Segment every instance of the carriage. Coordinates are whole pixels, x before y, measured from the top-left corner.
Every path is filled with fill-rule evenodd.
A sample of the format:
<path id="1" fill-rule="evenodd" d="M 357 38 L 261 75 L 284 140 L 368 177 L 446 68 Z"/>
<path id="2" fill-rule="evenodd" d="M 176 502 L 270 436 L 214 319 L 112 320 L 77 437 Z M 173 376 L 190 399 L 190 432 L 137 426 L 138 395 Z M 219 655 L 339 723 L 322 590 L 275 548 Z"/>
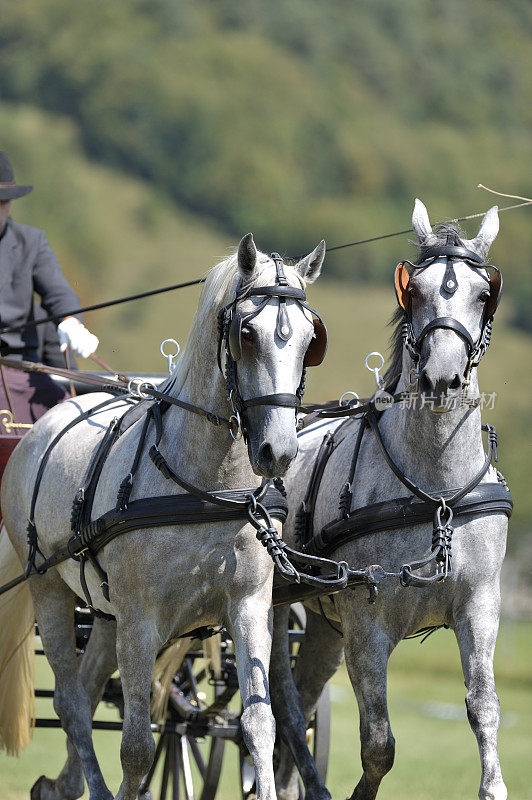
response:
<path id="1" fill-rule="evenodd" d="M 494 719 L 499 719 L 493 677 L 491 642 L 494 642 L 498 609 L 489 615 L 490 630 L 483 641 L 468 638 L 468 631 L 486 623 L 486 615 L 476 613 L 474 604 L 455 603 L 455 592 L 465 591 L 474 597 L 483 580 L 492 582 L 491 600 L 497 601 L 498 571 L 490 563 L 500 566 L 512 501 L 502 476 L 490 465 L 497 458 L 497 434 L 491 426 L 481 426 L 488 435 L 488 452 L 483 451 L 478 401 L 469 395 L 470 384 L 477 388 L 475 371 L 489 344 L 492 322 L 502 288 L 501 272 L 483 261 L 497 232 L 496 208 L 487 214 L 476 239 L 463 243 L 452 225 L 445 230 L 443 242 L 433 235 L 425 208 L 417 201 L 412 221 L 422 247 L 419 263 L 400 262 L 394 277 L 399 308 L 396 320 L 394 360 L 387 389 L 378 382 L 377 394 L 365 402 L 303 405 L 304 367 L 320 364 L 326 348 L 326 332 L 317 312 L 307 306 L 304 290 L 289 285 L 283 273 L 283 259 L 273 253 L 269 261 L 276 267 L 275 286 L 258 286 L 229 300 L 227 283 L 218 295 L 218 350 L 211 319 L 210 368 L 225 343 L 225 387 L 216 370 L 214 378 L 220 406 L 229 399 L 234 414 L 228 419 L 171 395 L 167 385 L 165 394 L 141 379 L 134 391 L 136 399 L 157 401 L 148 405 L 136 452 L 143 453 L 146 433 L 153 418 L 155 442 L 149 450 L 149 457 L 161 474 L 194 495 L 193 512 L 205 502 L 238 511 L 235 517 L 217 511 L 211 520 L 247 519 L 286 583 L 273 586 L 273 604 L 283 608 L 283 621 L 288 621 L 287 604 L 339 592 L 336 612 L 346 634 L 346 656 L 354 686 L 358 676 L 365 678 L 357 691 L 361 720 L 363 762 L 366 757 L 368 768 L 355 791 L 357 797 L 374 797 L 383 776 L 393 764 L 393 747 L 385 701 L 386 666 L 391 650 L 401 639 L 421 629 L 422 619 L 433 620 L 427 591 L 398 605 L 391 578 L 396 585 L 428 589 L 435 585 L 440 597 L 441 623 L 450 620 L 463 653 L 464 673 L 468 690 L 468 717 L 481 747 L 484 792 L 503 800 L 505 789 L 497 762 L 490 770 L 485 769 L 496 747 L 496 725 L 486 732 L 482 704 L 491 705 Z M 249 591 L 254 601 L 260 600 L 262 613 L 244 604 L 229 623 L 231 637 L 225 631 L 218 631 L 217 663 L 205 664 L 201 650 L 191 642 L 170 681 L 167 718 L 149 725 L 149 699 L 139 691 L 126 702 L 121 755 L 128 799 L 140 792 L 147 795 L 157 764 L 163 761 L 161 799 L 167 795 L 171 773 L 174 798 L 182 782 L 188 800 L 196 796 L 206 799 L 215 795 L 225 740 L 229 739 L 239 745 L 242 797 L 275 796 L 271 756 L 274 739 L 267 674 L 254 646 L 270 660 L 266 616 L 271 612 L 271 562 L 258 592 Z M 285 521 L 289 512 L 282 488 L 272 477 L 255 489 L 204 492 L 171 467 L 159 449 L 163 430 L 161 401 L 198 414 L 217 427 L 224 424 L 234 441 L 242 434 L 242 418 L 247 410 L 262 407 L 307 411 L 312 418 L 332 418 L 335 429 L 323 435 L 318 424 L 309 438 L 310 446 L 299 460 L 307 468 L 290 477 L 288 490 L 299 511 L 288 527 L 296 550 L 280 538 L 269 512 L 278 501 L 276 520 Z M 97 482 L 116 433 L 118 421 L 105 419 L 106 432 L 90 459 L 88 480 L 69 487 L 75 495 L 73 535 L 65 551 L 53 551 L 58 542 L 49 537 L 53 554 L 36 566 L 37 534 L 34 526 L 35 499 L 50 450 L 55 446 L 58 436 L 49 445 L 38 468 L 28 525 L 30 556 L 27 569 L 39 571 L 76 557 L 81 562 L 80 583 L 90 610 L 94 610 L 82 575 L 85 561 L 95 556 L 112 538 L 125 531 L 168 525 L 184 520 L 197 524 L 186 495 L 172 495 L 172 508 L 188 503 L 188 513 L 181 517 L 161 513 L 164 498 L 152 504 L 159 516 L 148 518 L 146 502 L 128 499 L 139 462 L 138 455 L 121 484 L 114 512 L 107 512 L 91 522 L 91 503 L 85 513 L 86 496 Z M 307 326 L 306 349 L 300 344 L 299 361 L 292 362 L 291 391 L 255 395 L 263 386 L 247 383 L 247 400 L 240 394 L 242 375 L 236 372 L 245 351 L 254 355 L 248 360 L 248 373 L 258 360 L 251 344 L 254 335 L 246 323 L 268 308 L 275 332 L 284 344 L 293 332 L 285 307 L 288 297 L 308 313 L 297 319 L 308 326 L 310 311 L 314 318 L 314 336 L 310 340 Z M 440 462 L 433 457 L 427 465 L 425 441 L 420 440 L 429 420 L 428 439 L 433 438 L 435 423 L 425 411 L 420 417 L 403 413 L 412 396 L 420 413 L 430 389 L 455 390 L 455 407 L 435 409 L 437 414 L 457 409 L 469 425 L 459 424 L 461 441 L 454 440 L 456 455 L 451 487 L 441 490 Z M 326 767 L 327 697 L 321 702 L 307 690 L 307 713 L 316 708 L 312 737 L 315 765 L 310 758 L 306 741 L 309 734 L 300 723 L 305 717 L 293 704 L 278 722 L 294 747 L 292 752 L 306 784 L 305 777 L 322 782 Z M 278 456 L 264 438 L 272 413 L 251 417 L 260 430 L 260 438 L 248 435 L 246 442 L 254 474 L 284 474 L 298 447 L 292 447 L 294 432 L 293 415 L 276 418 L 284 434 L 270 440 L 282 445 Z M 306 642 L 312 635 L 298 605 L 291 608 L 289 651 L 279 671 L 285 679 L 276 688 L 280 705 L 288 708 L 291 680 L 290 663 L 298 658 L 298 672 L 319 686 L 316 674 L 331 667 L 319 658 L 302 668 L 303 657 L 295 649 L 303 634 Z M 63 727 L 101 788 L 102 778 L 93 752 L 86 749 L 90 741 L 88 702 L 77 717 L 85 714 L 80 731 L 72 726 L 78 710 L 59 689 L 59 697 L 70 717 Z M 433 315 L 429 320 L 422 302 L 413 302 L 421 283 L 426 296 L 436 295 L 445 310 L 458 285 L 454 264 L 460 264 L 459 279 L 471 292 L 461 293 L 452 310 L 459 310 L 468 324 L 466 326 L 457 317 Z M 369 604 L 374 604 L 380 583 L 384 581 L 381 618 L 378 626 L 353 593 L 341 590 L 361 584 L 369 588 Z M 467 570 L 475 562 L 475 544 L 482 547 L 484 531 L 489 525 L 493 532 L 484 575 Z M 243 237 L 237 257 L 241 273 L 255 270 L 257 254 L 251 237 Z M 67 663 L 60 652 L 55 654 L 58 667 L 64 662 L 72 677 L 62 676 L 79 700 L 82 683 L 72 659 Z M 388 441 L 399 432 L 396 421 L 413 426 L 408 438 L 395 443 L 403 452 L 402 468 Z M 20 486 L 9 469 L 9 488 L 4 494 L 21 542 L 20 513 L 11 499 L 11 486 Z M 78 650 L 83 650 L 86 640 L 88 610 L 78 608 Z M 91 584 L 109 602 L 107 573 L 91 560 L 99 581 Z M 168 628 L 161 643 L 172 638 L 171 630 L 185 630 L 189 639 L 213 633 L 184 623 L 184 628 Z M 297 265 L 311 275 L 324 250 L 320 246 Z M 106 698 L 121 710 L 124 703 L 117 682 L 107 683 Z M 335 641 L 324 635 L 316 644 L 336 654 L 342 646 L 334 625 Z M 137 678 L 134 650 L 130 647 L 125 661 L 131 686 Z M 407 476 L 411 469 L 435 486 L 430 493 Z M 337 481 L 323 480 L 329 465 L 348 480 L 338 487 Z M 236 700 L 235 671 L 237 669 L 243 705 L 242 713 L 230 702 Z M 126 588 L 135 592 L 137 579 L 147 580 L 140 564 Z M 112 451 L 121 470 L 132 461 L 124 451 Z M 193 372 L 194 388 L 201 397 L 206 375 Z M 58 534 L 51 511 L 43 531 L 51 537 Z M 372 469 L 360 468 L 384 461 L 389 469 L 379 469 L 378 487 Z M 144 689 L 152 675 L 152 662 L 144 656 Z M 189 568 L 205 579 L 208 574 L 187 554 Z M 451 556 L 458 562 L 462 586 L 455 584 Z M 136 710 L 143 714 L 144 729 L 131 725 Z M 443 377 L 438 358 L 446 344 L 446 373 Z M 87 411 L 60 430 L 59 438 L 81 419 L 87 419 Z M 391 553 L 387 531 L 401 532 Z M 151 750 L 153 731 L 161 733 L 154 759 Z M 112 486 L 105 486 L 105 506 L 114 502 Z M 239 310 L 238 302 L 253 297 L 263 298 Z M 206 756 L 198 740 L 207 737 L 211 744 Z M 473 535 L 453 537 L 456 525 Z M 54 601 L 39 587 L 40 603 Z M 266 355 L 272 359 L 271 340 L 265 335 Z M 432 543 L 427 547 L 427 523 L 432 523 Z M 49 635 L 58 619 L 50 615 L 47 624 Z M 129 713 L 129 748 L 123 756 Z M 337 562 L 334 557 L 339 546 L 346 556 Z M 115 602 L 127 602 L 128 596 L 117 592 Z M 371 729 L 383 733 L 377 742 L 371 738 Z M 238 581 L 229 580 L 226 586 L 239 591 Z M 391 409 L 380 428 L 380 412 Z M 254 759 L 253 768 L 247 756 L 244 739 Z M 257 618 L 262 626 L 262 638 L 254 628 Z M 353 510 L 353 489 L 361 493 Z M 373 561 L 399 565 L 386 569 Z M 370 567 L 354 568 L 350 565 L 370 562 Z M 412 550 L 416 547 L 421 555 L 412 561 Z M 363 647 L 354 638 L 357 625 Z M 270 372 L 275 377 L 275 362 L 270 360 Z M 369 546 L 365 537 L 368 533 L 375 533 Z M 253 669 L 260 671 L 260 679 L 252 678 Z M 321 491 L 320 518 L 316 500 Z M 428 335 L 444 332 L 452 338 Z M 337 447 L 349 437 L 349 447 Z M 397 497 L 398 488 L 410 495 Z M 193 769 L 200 775 L 194 786 Z M 53 473 L 46 486 L 53 487 Z M 254 549 L 255 560 L 263 551 Z"/>
<path id="2" fill-rule="evenodd" d="M 143 782 L 139 795 L 161 800 L 183 796 L 187 800 L 215 800 L 228 742 L 233 743 L 240 788 L 234 787 L 243 800 L 253 796 L 256 788 L 253 764 L 242 737 L 240 724 L 241 706 L 238 696 L 238 685 L 233 644 L 227 631 L 222 629 L 215 637 L 219 661 L 215 664 L 207 658 L 201 637 L 193 639 L 180 667 L 172 679 L 165 716 L 153 722 L 152 731 L 158 738 L 153 765 Z M 331 717 L 329 685 L 322 693 L 307 731 L 307 739 L 321 779 L 325 782 L 329 757 Z M 23 423 L 17 423 L 9 409 L 0 410 L 0 483 L 8 459 L 19 442 L 31 426 Z M 80 597 L 75 614 L 76 649 L 79 655 L 83 654 L 92 630 L 94 615 Z M 289 636 L 291 661 L 295 663 L 298 649 L 305 633 L 305 609 L 301 603 L 293 603 L 291 607 Z M 101 701 L 102 707 L 113 708 L 122 720 L 124 712 L 124 701 L 119 675 L 108 679 Z M 119 732 L 123 729 L 121 720 L 98 719 L 98 710 L 92 724 L 93 730 Z M 56 375 L 57 381 L 78 395 L 86 393 L 92 388 L 81 380 L 70 380 Z M 62 725 L 57 717 L 36 716 L 35 728 L 60 729 Z M 163 374 L 127 375 L 156 386 L 165 378 Z M 52 699 L 54 693 L 51 689 L 35 688 L 35 697 Z M 37 645 L 35 655 L 44 658 L 44 651 Z M 105 373 L 87 373 L 104 378 Z M 38 638 L 37 622 L 34 630 Z"/>

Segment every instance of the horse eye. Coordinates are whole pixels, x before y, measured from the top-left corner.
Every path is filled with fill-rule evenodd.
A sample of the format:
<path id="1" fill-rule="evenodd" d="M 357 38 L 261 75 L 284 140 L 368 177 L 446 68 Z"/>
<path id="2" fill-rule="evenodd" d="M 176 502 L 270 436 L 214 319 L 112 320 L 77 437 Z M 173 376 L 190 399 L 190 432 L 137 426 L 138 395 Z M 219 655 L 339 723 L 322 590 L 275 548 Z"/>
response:
<path id="1" fill-rule="evenodd" d="M 414 285 L 410 285 L 408 288 L 408 292 L 409 292 L 411 298 L 415 299 L 419 297 L 419 290 Z"/>
<path id="2" fill-rule="evenodd" d="M 243 340 L 247 342 L 251 342 L 253 339 L 253 335 L 251 329 L 248 327 L 243 327 L 241 331 L 241 336 Z"/>
<path id="3" fill-rule="evenodd" d="M 490 294 L 489 290 L 483 290 L 480 294 L 479 296 L 479 300 L 483 303 L 488 302 L 486 301 L 490 298 Z"/>

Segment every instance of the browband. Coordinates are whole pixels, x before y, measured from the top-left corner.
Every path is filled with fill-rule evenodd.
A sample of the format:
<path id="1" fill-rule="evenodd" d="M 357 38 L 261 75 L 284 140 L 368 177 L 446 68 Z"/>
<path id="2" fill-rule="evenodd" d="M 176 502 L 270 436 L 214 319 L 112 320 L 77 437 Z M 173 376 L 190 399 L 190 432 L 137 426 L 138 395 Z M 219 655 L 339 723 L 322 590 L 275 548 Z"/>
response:
<path id="1" fill-rule="evenodd" d="M 300 300 L 306 300 L 306 294 L 304 290 L 300 288 L 289 286 L 268 286 L 252 288 L 238 295 L 236 300 L 239 301 L 251 296 L 269 296 L 290 298 Z"/>
<path id="2" fill-rule="evenodd" d="M 484 260 L 474 252 L 462 246 L 454 245 L 443 245 L 430 248 L 424 252 L 421 260 L 419 261 L 418 266 L 433 258 L 440 257 L 461 258 L 469 261 L 473 261 L 478 264 L 482 264 Z"/>

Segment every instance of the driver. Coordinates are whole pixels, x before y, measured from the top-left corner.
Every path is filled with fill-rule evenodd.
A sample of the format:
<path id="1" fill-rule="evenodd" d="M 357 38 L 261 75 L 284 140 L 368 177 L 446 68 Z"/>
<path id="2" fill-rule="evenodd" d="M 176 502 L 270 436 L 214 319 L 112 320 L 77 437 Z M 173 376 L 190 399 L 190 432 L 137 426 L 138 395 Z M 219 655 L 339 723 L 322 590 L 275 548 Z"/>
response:
<path id="1" fill-rule="evenodd" d="M 83 324 L 78 317 L 66 315 L 79 305 L 78 298 L 63 275 L 58 261 L 43 231 L 14 222 L 10 215 L 13 201 L 31 192 L 33 187 L 16 184 L 13 171 L 6 154 L 0 151 L 0 327 L 21 325 L 34 319 L 34 291 L 40 296 L 42 307 L 48 316 L 65 315 L 57 326 L 57 331 L 62 351 L 69 347 L 75 356 L 86 358 L 96 351 L 99 341 Z M 27 373 L 0 365 L 0 410 L 11 410 L 17 423 L 31 423 L 67 396 L 66 391 L 47 375 L 36 373 Z M 0 334 L 0 355 L 19 360 L 38 361 L 38 335 L 35 326 L 20 331 Z"/>

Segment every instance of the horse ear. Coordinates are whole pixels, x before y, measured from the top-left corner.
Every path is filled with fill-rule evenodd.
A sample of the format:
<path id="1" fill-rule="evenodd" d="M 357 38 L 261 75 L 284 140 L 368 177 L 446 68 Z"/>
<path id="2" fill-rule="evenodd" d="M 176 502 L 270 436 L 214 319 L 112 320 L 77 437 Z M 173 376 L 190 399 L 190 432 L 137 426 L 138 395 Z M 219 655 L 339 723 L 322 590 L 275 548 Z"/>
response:
<path id="1" fill-rule="evenodd" d="M 422 201 L 416 198 L 412 219 L 412 227 L 420 243 L 425 243 L 432 235 L 432 226 L 431 226 L 427 210 Z"/>
<path id="2" fill-rule="evenodd" d="M 319 276 L 326 252 L 326 242 L 322 239 L 315 249 L 308 255 L 301 259 L 295 267 L 301 276 L 303 278 L 309 283 L 314 282 Z"/>
<path id="3" fill-rule="evenodd" d="M 247 233 L 242 239 L 239 244 L 237 254 L 239 271 L 244 278 L 248 278 L 252 273 L 255 268 L 257 259 L 257 249 L 255 245 L 252 233 Z"/>
<path id="4" fill-rule="evenodd" d="M 464 246 L 476 253 L 483 259 L 486 259 L 491 246 L 497 235 L 499 230 L 498 206 L 495 205 L 487 211 L 481 223 L 476 237 L 471 240 L 464 240 Z"/>

